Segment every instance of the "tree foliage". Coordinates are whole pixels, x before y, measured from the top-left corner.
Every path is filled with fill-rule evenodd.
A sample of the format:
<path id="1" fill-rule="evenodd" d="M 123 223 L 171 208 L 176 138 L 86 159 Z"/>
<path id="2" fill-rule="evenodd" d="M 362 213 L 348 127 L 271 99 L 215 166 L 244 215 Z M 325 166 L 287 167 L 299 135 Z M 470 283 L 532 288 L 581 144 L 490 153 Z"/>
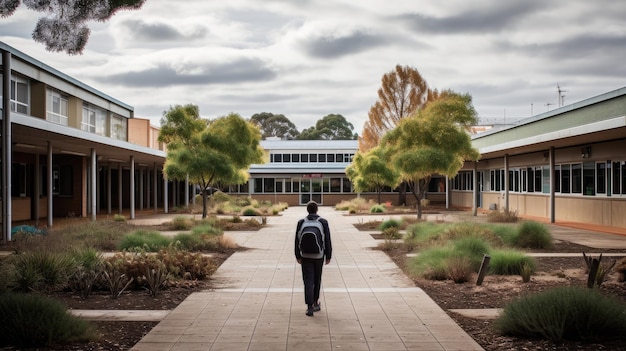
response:
<path id="1" fill-rule="evenodd" d="M 358 138 L 357 134 L 353 132 L 354 126 L 345 119 L 345 117 L 340 114 L 329 114 L 316 122 L 316 125 L 302 131 L 296 139 L 303 140 L 354 140 Z"/>
<path id="2" fill-rule="evenodd" d="M 44 44 L 47 50 L 56 52 L 65 51 L 69 54 L 81 54 L 89 38 L 90 31 L 85 22 L 90 21 L 105 21 L 112 17 L 117 11 L 125 9 L 139 9 L 146 0 L 24 0 L 23 4 L 29 9 L 48 14 L 44 17 L 40 17 L 32 34 L 34 40 Z M 0 17 L 6 17 L 12 15 L 20 5 L 21 0 L 0 0 Z"/>
<path id="3" fill-rule="evenodd" d="M 262 138 L 266 139 L 269 137 L 277 137 L 283 140 L 294 140 L 300 134 L 295 124 L 282 114 L 276 114 L 265 112 L 253 114 L 250 120 L 256 124 L 262 130 Z"/>
<path id="4" fill-rule="evenodd" d="M 380 141 L 386 132 L 396 127 L 402 119 L 413 114 L 419 109 L 424 107 L 427 102 L 435 99 L 438 93 L 429 89 L 426 81 L 415 68 L 407 66 L 396 65 L 395 69 L 383 75 L 381 82 L 381 86 L 378 91 L 378 99 L 368 113 L 368 120 L 365 122 L 362 135 L 359 139 L 359 148 L 363 153 L 379 144 Z"/>
<path id="5" fill-rule="evenodd" d="M 351 164 L 346 169 L 346 174 L 354 186 L 356 192 L 364 192 L 373 190 L 377 192 L 377 202 L 381 204 L 381 191 L 387 186 L 394 188 L 400 180 L 399 174 L 394 167 L 390 167 L 387 150 L 380 146 L 378 146 L 365 153 L 359 152 L 356 153 Z"/>
<path id="6" fill-rule="evenodd" d="M 159 136 L 159 141 L 167 143 L 167 153 L 164 171 L 166 178 L 183 180 L 189 177 L 190 182 L 199 186 L 203 200 L 203 219 L 207 214 L 207 201 L 212 188 L 233 184 L 241 184 L 248 180 L 247 170 L 252 163 L 263 163 L 263 151 L 259 144 L 261 138 L 261 134 L 258 128 L 238 115 L 233 113 L 213 120 L 204 120 L 200 118 L 198 106 L 192 105 L 178 105 L 165 112 L 161 122 L 161 130 Z"/>
<path id="7" fill-rule="evenodd" d="M 432 174 L 439 174 L 451 177 L 455 176 L 466 160 L 476 160 L 480 157 L 478 151 L 472 147 L 470 136 L 465 129 L 476 122 L 476 112 L 472 105 L 470 95 L 462 95 L 448 91 L 441 94 L 438 99 L 430 103 L 423 109 L 408 118 L 403 119 L 398 126 L 386 134 L 382 142 L 384 146 L 390 149 L 391 164 L 399 171 L 402 179 L 408 183 L 417 203 L 417 215 L 421 220 L 421 202 L 427 189 Z"/>

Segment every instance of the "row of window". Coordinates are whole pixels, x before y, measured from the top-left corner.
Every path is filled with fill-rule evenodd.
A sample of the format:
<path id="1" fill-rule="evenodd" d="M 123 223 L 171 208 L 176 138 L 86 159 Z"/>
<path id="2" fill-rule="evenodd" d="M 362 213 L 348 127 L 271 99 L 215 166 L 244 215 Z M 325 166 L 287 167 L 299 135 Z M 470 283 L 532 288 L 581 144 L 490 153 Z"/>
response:
<path id="1" fill-rule="evenodd" d="M 626 195 L 626 161 L 603 161 L 601 162 L 591 162 L 564 164 L 555 165 L 554 176 L 555 181 L 554 188 L 555 193 L 565 194 L 602 195 L 610 196 L 615 195 Z M 509 179 L 508 190 L 512 192 L 528 192 L 549 193 L 551 181 L 550 176 L 550 170 L 548 166 L 538 166 L 536 167 L 516 168 L 510 169 L 508 173 Z M 505 171 L 501 169 L 493 169 L 484 173 L 478 172 L 479 176 L 484 175 L 485 183 L 483 189 L 487 191 L 505 191 Z M 452 189 L 456 190 L 469 191 L 473 190 L 473 171 L 460 171 L 452 182 Z"/>
<path id="2" fill-rule="evenodd" d="M 81 122 L 81 130 L 113 138 L 119 140 L 127 140 L 127 122 L 126 118 L 114 115 L 103 109 L 84 103 L 83 106 Z M 46 120 L 55 123 L 66 126 L 69 124 L 69 98 L 61 93 L 51 89 L 47 89 L 46 94 Z M 22 77 L 16 76 L 12 76 L 10 86 L 11 111 L 26 114 L 30 114 L 29 106 L 30 102 L 30 98 L 29 81 Z M 2 96 L 2 87 L 0 84 L 0 99 Z"/>
<path id="3" fill-rule="evenodd" d="M 350 163 L 355 153 L 270 153 L 270 163 L 319 163 Z"/>
<path id="4" fill-rule="evenodd" d="M 247 193 L 251 192 L 256 194 L 269 193 L 353 193 L 352 185 L 349 179 L 344 177 L 312 178 L 267 178 L 256 178 L 250 179 L 248 183 L 241 185 L 232 186 L 223 190 L 233 193 Z"/>

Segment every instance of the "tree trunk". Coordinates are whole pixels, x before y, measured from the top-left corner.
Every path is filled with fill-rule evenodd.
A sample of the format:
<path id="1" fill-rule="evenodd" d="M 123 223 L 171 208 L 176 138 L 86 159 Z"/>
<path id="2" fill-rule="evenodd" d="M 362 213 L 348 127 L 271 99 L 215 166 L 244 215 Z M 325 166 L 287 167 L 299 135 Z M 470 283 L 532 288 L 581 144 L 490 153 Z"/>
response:
<path id="1" fill-rule="evenodd" d="M 377 193 L 377 203 L 380 204 L 381 204 L 381 188 L 378 188 Z"/>
<path id="2" fill-rule="evenodd" d="M 203 219 L 207 217 L 208 211 L 208 196 L 206 187 L 201 191 L 202 197 L 202 206 L 203 208 L 202 213 L 202 217 Z"/>
<path id="3" fill-rule="evenodd" d="M 399 188 L 399 197 L 398 204 L 401 206 L 405 206 L 406 204 L 406 193 L 407 183 L 404 181 L 402 181 Z"/>

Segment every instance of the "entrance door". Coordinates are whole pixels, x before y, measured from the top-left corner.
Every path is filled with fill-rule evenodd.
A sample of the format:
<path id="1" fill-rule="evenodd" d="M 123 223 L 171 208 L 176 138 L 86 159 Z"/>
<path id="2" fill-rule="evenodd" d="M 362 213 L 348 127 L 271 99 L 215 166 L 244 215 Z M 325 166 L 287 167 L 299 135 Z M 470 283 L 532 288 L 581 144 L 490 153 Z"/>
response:
<path id="1" fill-rule="evenodd" d="M 306 179 L 302 179 L 300 183 L 300 205 L 306 205 L 310 201 L 314 201 L 321 206 L 322 202 L 322 178 L 310 178 Z"/>

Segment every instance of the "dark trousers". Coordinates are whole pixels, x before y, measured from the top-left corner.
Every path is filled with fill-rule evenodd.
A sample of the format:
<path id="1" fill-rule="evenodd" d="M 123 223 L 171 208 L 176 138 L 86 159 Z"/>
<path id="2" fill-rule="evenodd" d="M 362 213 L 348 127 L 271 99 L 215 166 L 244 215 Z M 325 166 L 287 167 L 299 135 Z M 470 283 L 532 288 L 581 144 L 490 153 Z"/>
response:
<path id="1" fill-rule="evenodd" d="M 308 305 L 313 305 L 319 300 L 321 284 L 322 270 L 324 262 L 324 258 L 316 259 L 302 258 L 301 266 L 304 285 L 305 303 Z"/>

